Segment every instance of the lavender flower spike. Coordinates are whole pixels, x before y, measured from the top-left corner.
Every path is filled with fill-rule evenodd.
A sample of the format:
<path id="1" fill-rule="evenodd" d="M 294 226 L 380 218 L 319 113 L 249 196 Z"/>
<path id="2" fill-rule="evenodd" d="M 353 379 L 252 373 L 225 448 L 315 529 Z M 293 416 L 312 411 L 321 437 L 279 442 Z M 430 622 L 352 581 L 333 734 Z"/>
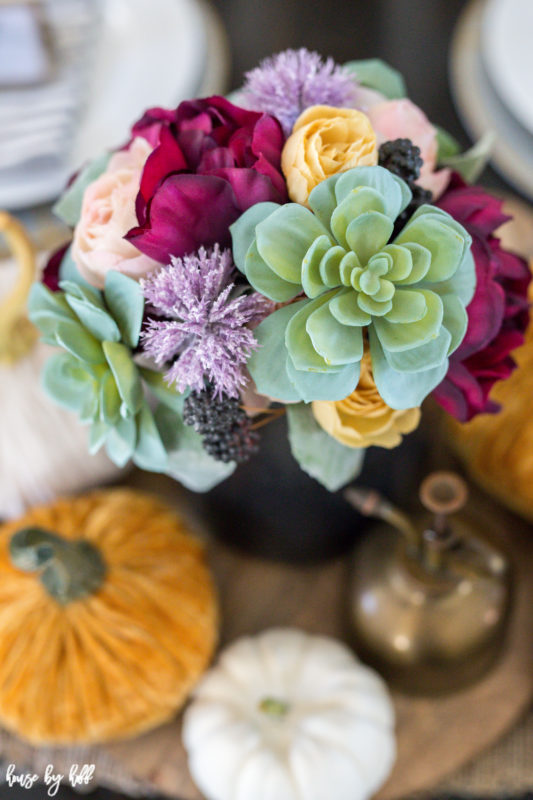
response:
<path id="1" fill-rule="evenodd" d="M 285 134 L 289 135 L 298 116 L 307 108 L 314 105 L 328 105 L 336 107 L 355 107 L 357 95 L 357 84 L 349 72 L 329 58 L 324 62 L 318 53 L 302 48 L 298 50 L 288 50 L 263 60 L 258 67 L 246 74 L 243 92 L 245 104 L 251 109 L 268 113 L 276 117 L 280 122 Z"/>
<path id="2" fill-rule="evenodd" d="M 222 250 L 216 245 L 210 252 L 201 247 L 198 252 L 179 258 L 173 258 L 172 263 L 140 282 L 146 300 L 163 319 L 150 318 L 141 338 L 144 351 L 160 366 L 173 362 L 165 377 L 169 384 L 175 384 L 180 393 L 189 388 L 202 392 L 206 380 L 214 385 L 216 394 L 237 397 L 246 380 L 243 368 L 252 352 L 258 345 L 248 325 L 257 323 L 273 310 L 272 303 L 258 293 L 232 297 L 234 268 L 230 249 Z"/>

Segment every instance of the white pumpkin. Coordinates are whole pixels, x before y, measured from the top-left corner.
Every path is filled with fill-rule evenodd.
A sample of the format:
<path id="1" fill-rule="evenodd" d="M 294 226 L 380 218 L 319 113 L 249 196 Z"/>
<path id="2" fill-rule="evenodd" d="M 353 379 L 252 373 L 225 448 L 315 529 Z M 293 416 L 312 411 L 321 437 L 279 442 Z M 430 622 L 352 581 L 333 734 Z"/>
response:
<path id="1" fill-rule="evenodd" d="M 363 800 L 370 797 L 387 778 L 395 757 L 394 712 L 386 687 L 378 675 L 360 663 L 346 646 L 334 640 L 289 629 L 272 629 L 257 636 L 240 639 L 223 652 L 218 664 L 202 680 L 184 717 L 183 736 L 193 780 L 209 800 Z"/>
<path id="2" fill-rule="evenodd" d="M 59 494 L 66 494 L 118 478 L 120 471 L 102 452 L 92 456 L 88 453 L 88 433 L 75 416 L 55 405 L 45 394 L 41 385 L 42 367 L 54 350 L 38 341 L 38 334 L 25 317 L 26 298 L 35 275 L 35 254 L 22 226 L 5 212 L 0 212 L 0 235 L 4 233 L 16 259 L 0 259 L 0 519 L 17 517 L 29 506 L 50 501 Z"/>

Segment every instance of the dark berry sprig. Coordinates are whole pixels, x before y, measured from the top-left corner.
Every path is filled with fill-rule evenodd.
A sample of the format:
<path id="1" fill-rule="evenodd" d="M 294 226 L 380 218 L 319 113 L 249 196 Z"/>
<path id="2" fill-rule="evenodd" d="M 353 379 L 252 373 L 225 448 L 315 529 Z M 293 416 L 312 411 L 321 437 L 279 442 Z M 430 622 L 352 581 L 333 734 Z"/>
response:
<path id="1" fill-rule="evenodd" d="M 219 397 L 214 395 L 213 387 L 208 385 L 202 392 L 193 392 L 185 399 L 183 414 L 184 422 L 193 427 L 202 437 L 204 449 L 214 458 L 225 463 L 231 462 L 242 463 L 246 461 L 258 450 L 259 434 L 251 428 L 252 422 L 240 406 L 239 399 L 223 395 Z"/>
<path id="2" fill-rule="evenodd" d="M 412 198 L 410 203 L 396 219 L 393 236 L 397 236 L 415 212 L 421 205 L 432 202 L 432 193 L 418 185 L 415 181 L 419 178 L 421 168 L 423 164 L 420 148 L 407 138 L 398 139 L 384 142 L 379 149 L 379 165 L 384 167 L 405 181 L 408 185 L 412 193 Z"/>
<path id="3" fill-rule="evenodd" d="M 411 187 L 419 177 L 421 168 L 423 164 L 420 148 L 407 138 L 397 138 L 399 139 L 384 142 L 379 149 L 379 165 L 387 169 L 405 181 Z"/>

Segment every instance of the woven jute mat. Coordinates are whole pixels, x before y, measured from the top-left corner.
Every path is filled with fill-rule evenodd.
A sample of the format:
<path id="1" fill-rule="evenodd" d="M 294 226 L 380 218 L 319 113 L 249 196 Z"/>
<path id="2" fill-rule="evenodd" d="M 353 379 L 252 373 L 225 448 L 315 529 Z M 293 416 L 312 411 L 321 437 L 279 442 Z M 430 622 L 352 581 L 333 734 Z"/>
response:
<path id="1" fill-rule="evenodd" d="M 506 736 L 499 744 L 465 767 L 430 792 L 417 795 L 416 800 L 426 800 L 446 795 L 501 798 L 514 796 L 533 790 L 533 709 L 510 734 Z M 127 773 L 108 751 L 101 747 L 33 748 L 4 731 L 0 731 L 0 773 L 4 782 L 8 764 L 15 764 L 18 772 L 29 771 L 42 776 L 48 764 L 54 764 L 54 771 L 64 773 L 67 777 L 73 764 L 95 764 L 95 777 L 85 789 L 89 792 L 94 790 L 97 786 L 122 792 L 132 797 L 149 797 L 153 790 Z M 458 748 L 462 744 L 458 738 Z"/>

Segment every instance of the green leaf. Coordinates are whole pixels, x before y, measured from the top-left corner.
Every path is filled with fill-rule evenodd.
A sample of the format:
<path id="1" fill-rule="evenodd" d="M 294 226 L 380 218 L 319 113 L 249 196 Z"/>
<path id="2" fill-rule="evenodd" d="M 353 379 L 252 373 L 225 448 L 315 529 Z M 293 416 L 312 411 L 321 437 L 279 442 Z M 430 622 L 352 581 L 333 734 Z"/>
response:
<path id="1" fill-rule="evenodd" d="M 298 310 L 289 321 L 286 328 L 285 341 L 287 349 L 297 370 L 321 372 L 328 372 L 335 371 L 315 349 L 307 328 L 308 317 L 338 293 L 334 290 L 313 300 L 304 300 L 291 304 Z"/>
<path id="2" fill-rule="evenodd" d="M 285 342 L 285 334 L 288 323 L 300 306 L 296 303 L 284 307 L 276 311 L 265 319 L 254 331 L 254 335 L 260 347 L 253 353 L 247 364 L 248 369 L 255 383 L 258 392 L 282 402 L 296 402 L 300 400 L 301 396 L 289 379 L 286 371 L 287 353 Z"/>
<path id="3" fill-rule="evenodd" d="M 89 453 L 92 455 L 96 454 L 104 444 L 110 432 L 110 427 L 106 424 L 100 421 L 97 421 L 92 424 L 89 431 Z"/>
<path id="4" fill-rule="evenodd" d="M 331 229 L 340 245 L 346 248 L 347 244 L 346 231 L 351 222 L 362 214 L 374 211 L 382 215 L 385 211 L 385 204 L 384 199 L 380 192 L 373 187 L 367 186 L 359 186 L 351 191 L 337 206 L 332 212 L 330 221 Z"/>
<path id="5" fill-rule="evenodd" d="M 123 342 L 132 349 L 137 346 L 141 329 L 144 311 L 144 298 L 139 283 L 131 278 L 113 270 L 108 272 L 106 276 L 104 294 L 106 303 L 120 330 Z"/>
<path id="6" fill-rule="evenodd" d="M 360 166 L 329 178 L 325 183 L 329 181 L 335 182 L 335 195 L 339 204 L 348 198 L 353 192 L 363 188 L 372 188 L 381 196 L 384 208 L 383 213 L 393 221 L 405 209 L 412 199 L 412 193 L 407 184 L 400 178 L 382 166 Z M 312 196 L 315 189 L 310 196 L 310 201 Z M 366 191 L 364 196 L 368 198 Z"/>
<path id="7" fill-rule="evenodd" d="M 437 338 L 442 324 L 443 316 L 443 303 L 441 297 L 432 291 L 424 290 L 418 290 L 425 302 L 425 313 L 422 318 L 416 321 L 403 323 L 389 322 L 386 317 L 378 317 L 374 319 L 373 324 L 384 350 L 395 352 L 399 352 L 415 348 Z"/>
<path id="8" fill-rule="evenodd" d="M 438 151 L 437 156 L 437 163 L 442 164 L 443 160 L 455 156 L 460 152 L 461 148 L 459 143 L 451 134 L 441 127 L 435 124 Z"/>
<path id="9" fill-rule="evenodd" d="M 392 220 L 387 216 L 378 212 L 371 211 L 361 214 L 350 222 L 346 230 L 346 237 L 350 248 L 357 256 L 362 265 L 367 265 L 370 258 L 386 245 L 393 231 L 394 225 Z"/>
<path id="10" fill-rule="evenodd" d="M 344 250 L 339 247 L 332 247 L 331 242 L 327 235 L 317 237 L 308 250 L 303 260 L 301 277 L 302 285 L 306 295 L 310 298 L 315 298 L 327 289 L 319 271 L 321 263 L 325 257 L 327 264 L 334 261 L 338 264 L 344 254 Z M 337 275 L 339 276 L 338 265 L 337 267 Z M 340 276 L 337 282 L 340 283 Z M 334 271 L 330 269 L 330 274 Z"/>
<path id="11" fill-rule="evenodd" d="M 56 345 L 55 335 L 57 326 L 59 320 L 76 321 L 75 315 L 69 306 L 63 293 L 59 292 L 54 293 L 41 283 L 35 283 L 31 288 L 28 301 L 28 307 L 29 317 L 32 322 L 41 332 L 44 336 L 53 340 L 53 344 Z"/>
<path id="12" fill-rule="evenodd" d="M 434 368 L 439 368 L 442 364 L 446 362 L 452 340 L 450 332 L 443 326 L 439 331 L 437 337 L 417 347 L 411 349 L 398 352 L 384 351 L 384 354 L 390 367 L 395 370 L 401 372 L 417 373 L 421 371 L 421 365 L 423 365 L 424 371 Z"/>
<path id="13" fill-rule="evenodd" d="M 403 77 L 399 72 L 380 59 L 368 59 L 351 61 L 344 64 L 344 68 L 355 75 L 359 83 L 366 87 L 378 91 L 384 95 L 389 99 L 399 99 L 407 96 L 405 84 Z"/>
<path id="14" fill-rule="evenodd" d="M 152 413 L 147 403 L 144 402 L 137 417 L 137 425 L 138 435 L 137 444 L 133 456 L 133 460 L 136 465 L 142 469 L 153 472 L 162 472 L 166 470 L 168 460 L 167 453 Z"/>
<path id="15" fill-rule="evenodd" d="M 256 226 L 281 206 L 272 202 L 264 202 L 253 205 L 230 226 L 230 230 L 232 237 L 232 247 L 234 262 L 238 269 L 244 274 L 246 274 L 246 269 L 245 262 L 247 253 L 250 247 L 255 240 L 256 234 Z"/>
<path id="16" fill-rule="evenodd" d="M 132 414 L 137 414 L 140 410 L 143 400 L 143 391 L 140 376 L 129 349 L 121 343 L 111 342 L 104 342 L 102 346 L 108 363 L 113 373 L 120 396 L 124 403 L 128 411 Z"/>
<path id="17" fill-rule="evenodd" d="M 101 343 L 78 322 L 70 320 L 60 320 L 57 325 L 56 336 L 58 344 L 78 358 L 83 362 L 98 365 L 104 363 L 105 359 Z"/>
<path id="18" fill-rule="evenodd" d="M 297 285 L 301 284 L 302 263 L 309 248 L 316 238 L 329 234 L 327 230 L 310 210 L 298 204 L 290 203 L 280 207 L 256 227 L 256 237 L 258 252 L 270 268 L 282 279 Z"/>
<path id="19" fill-rule="evenodd" d="M 314 418 L 310 404 L 287 405 L 287 415 L 289 431 L 289 438 L 292 454 L 303 470 L 322 484 L 330 491 L 336 491 L 354 479 L 360 472 L 364 460 L 365 450 L 361 448 L 349 448 L 338 442 L 321 428 Z"/>
<path id="20" fill-rule="evenodd" d="M 68 353 L 63 352 L 51 356 L 45 364 L 42 377 L 43 386 L 48 395 L 59 405 L 72 411 L 79 413 L 84 406 L 87 396 L 92 396 L 96 390 L 96 385 L 91 375 L 85 371 L 78 360 Z"/>
<path id="21" fill-rule="evenodd" d="M 88 331 L 97 339 L 102 342 L 106 340 L 117 342 L 121 339 L 119 328 L 107 312 L 87 302 L 71 295 L 67 295 L 66 299 L 69 305 L 76 314 L 79 320 Z"/>
<path id="22" fill-rule="evenodd" d="M 463 227 L 449 216 L 433 206 L 425 205 L 420 207 L 395 240 L 396 244 L 408 246 L 411 242 L 420 245 L 431 253 L 431 263 L 428 271 L 424 278 L 428 283 L 445 281 L 453 276 L 461 264 L 471 244 L 471 237 Z"/>
<path id="23" fill-rule="evenodd" d="M 66 252 L 59 268 L 59 274 L 61 281 L 68 281 L 95 291 L 91 285 L 82 277 L 72 257 L 72 246 Z"/>
<path id="24" fill-rule="evenodd" d="M 494 143 L 496 139 L 496 134 L 492 131 L 488 131 L 479 139 L 477 143 L 464 153 L 455 155 L 446 156 L 439 162 L 444 166 L 448 167 L 458 172 L 467 183 L 474 183 L 483 171 L 489 160 L 491 155 Z"/>
<path id="25" fill-rule="evenodd" d="M 131 458 L 135 449 L 137 438 L 137 425 L 134 417 L 130 416 L 125 418 L 121 418 L 117 424 L 110 430 L 106 442 L 106 451 L 111 461 L 121 468 L 125 466 Z"/>
<path id="26" fill-rule="evenodd" d="M 121 402 L 121 398 L 112 372 L 109 369 L 102 378 L 100 386 L 100 417 L 101 421 L 111 426 L 116 424 L 120 418 Z"/>
<path id="27" fill-rule="evenodd" d="M 358 383 L 360 372 L 360 362 L 349 364 L 339 371 L 324 373 L 296 370 L 290 356 L 287 357 L 286 370 L 289 379 L 296 390 L 299 398 L 305 402 L 310 402 L 314 400 L 342 400 L 354 391 Z"/>
<path id="28" fill-rule="evenodd" d="M 69 226 L 74 227 L 80 219 L 84 192 L 88 185 L 98 178 L 106 169 L 111 157 L 111 153 L 105 152 L 93 160 L 84 169 L 83 168 L 53 207 L 53 212 Z"/>
<path id="29" fill-rule="evenodd" d="M 334 317 L 330 309 L 329 304 L 325 304 L 313 312 L 309 317 L 306 324 L 306 329 L 311 339 L 314 349 L 331 365 L 344 365 L 360 361 L 364 350 L 362 328 L 354 326 L 346 327 Z"/>
<path id="30" fill-rule="evenodd" d="M 154 414 L 155 421 L 168 456 L 166 474 L 183 484 L 187 488 L 196 492 L 207 492 L 232 474 L 235 469 L 235 463 L 227 464 L 217 461 L 207 454 L 203 447 L 201 437 L 195 432 L 193 428 L 184 424 L 180 415 L 163 405 L 159 405 Z"/>
<path id="31" fill-rule="evenodd" d="M 254 241 L 250 247 L 246 255 L 245 266 L 245 270 L 248 280 L 254 289 L 275 302 L 285 302 L 293 298 L 301 289 L 301 285 L 288 282 L 278 276 L 266 263 L 259 253 L 257 246 L 257 242 Z"/>
<path id="32" fill-rule="evenodd" d="M 401 372 L 393 369 L 388 363 L 373 326 L 369 330 L 369 338 L 374 380 L 381 397 L 392 409 L 405 409 L 419 407 L 423 401 L 444 378 L 448 370 L 449 363 L 447 359 L 438 367 L 417 372 Z"/>
<path id="33" fill-rule="evenodd" d="M 156 399 L 179 414 L 182 412 L 185 395 L 179 393 L 175 387 L 169 385 L 166 381 L 163 374 L 159 372 L 145 368 L 139 367 L 138 369 L 142 379 Z"/>
<path id="34" fill-rule="evenodd" d="M 76 281 L 71 281 L 67 279 L 60 281 L 60 288 L 64 291 L 67 296 L 71 296 L 77 299 L 104 311 L 105 308 L 101 292 L 88 284 L 81 284 Z"/>

